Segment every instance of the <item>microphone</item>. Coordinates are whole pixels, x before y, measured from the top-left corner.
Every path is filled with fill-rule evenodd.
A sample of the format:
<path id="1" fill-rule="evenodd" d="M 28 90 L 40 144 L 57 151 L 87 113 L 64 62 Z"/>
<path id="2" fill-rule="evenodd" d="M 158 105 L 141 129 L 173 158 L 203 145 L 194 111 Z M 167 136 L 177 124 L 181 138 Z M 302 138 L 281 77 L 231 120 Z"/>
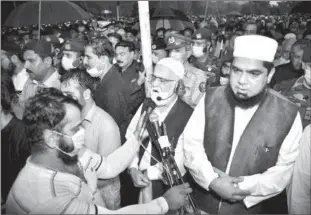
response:
<path id="1" fill-rule="evenodd" d="M 139 139 L 141 139 L 146 127 L 147 122 L 150 115 L 153 110 L 153 107 L 149 106 L 147 110 L 146 109 L 146 113 L 143 119 L 142 127 L 139 137 Z"/>

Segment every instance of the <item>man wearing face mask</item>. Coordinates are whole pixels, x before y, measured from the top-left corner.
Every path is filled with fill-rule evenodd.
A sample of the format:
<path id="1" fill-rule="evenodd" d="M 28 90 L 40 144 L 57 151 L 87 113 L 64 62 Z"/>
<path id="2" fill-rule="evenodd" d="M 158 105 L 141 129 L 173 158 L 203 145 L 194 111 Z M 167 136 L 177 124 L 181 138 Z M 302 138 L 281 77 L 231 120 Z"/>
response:
<path id="1" fill-rule="evenodd" d="M 204 28 L 201 28 L 196 31 L 193 35 L 192 40 L 192 49 L 193 57 L 194 57 L 190 63 L 194 66 L 204 71 L 207 77 L 207 81 L 209 85 L 214 83 L 219 79 L 220 71 L 218 67 L 216 65 L 216 58 L 211 55 L 209 51 L 209 50 L 211 46 L 211 33 L 208 29 Z"/>
<path id="2" fill-rule="evenodd" d="M 188 62 L 188 58 L 192 55 L 191 43 L 191 39 L 179 34 L 169 33 L 166 43 L 167 43 L 167 48 L 166 48 L 169 52 L 169 56 L 183 63 L 185 70 L 185 74 L 183 80 L 185 87 L 185 94 L 181 98 L 189 105 L 194 108 L 197 104 L 205 91 L 206 87 L 206 77 L 205 72 L 193 66 Z"/>
<path id="3" fill-rule="evenodd" d="M 167 128 L 167 134 L 172 147 L 175 148 L 178 139 L 192 113 L 193 109 L 178 97 L 182 94 L 182 81 L 184 74 L 184 68 L 181 62 L 171 58 L 163 58 L 156 64 L 154 72 L 152 76 L 151 89 L 151 100 L 155 103 L 155 108 L 149 117 L 154 117 L 165 124 Z M 139 198 L 139 203 L 146 203 L 161 196 L 168 188 L 164 183 L 158 169 L 162 167 L 157 161 L 161 160 L 159 152 L 152 141 L 156 141 L 153 136 L 153 131 L 149 119 L 147 122 L 147 130 L 142 141 L 144 147 L 141 145 L 139 152 L 132 162 L 128 169 L 133 181 L 135 187 L 141 188 Z M 140 107 L 133 118 L 128 128 L 127 133 L 132 133 L 135 128 L 142 113 L 149 108 L 147 99 Z"/>
<path id="4" fill-rule="evenodd" d="M 133 111 L 130 106 L 130 97 L 129 93 L 131 90 L 124 80 L 122 76 L 119 72 L 116 66 L 115 67 L 112 63 L 114 57 L 114 53 L 113 48 L 111 43 L 105 39 L 95 39 L 85 47 L 84 58 L 83 63 L 88 72 L 92 77 L 96 77 L 100 78 L 100 82 L 97 87 L 95 93 L 94 98 L 96 105 L 97 105 L 108 113 L 114 119 L 120 129 L 121 141 L 122 144 L 125 140 L 125 135 L 126 129 L 130 121 L 131 117 L 129 113 Z"/>
<path id="5" fill-rule="evenodd" d="M 191 192 L 191 188 L 186 184 L 174 187 L 157 199 L 144 205 L 134 205 L 114 211 L 105 208 L 105 205 L 96 185 L 97 178 L 108 179 L 116 176 L 127 167 L 139 149 L 140 144 L 138 140 L 142 129 L 145 113 L 142 116 L 134 132 L 130 136 L 129 140 L 118 150 L 106 157 L 94 153 L 84 147 L 85 131 L 81 124 L 81 107 L 77 101 L 54 88 L 41 90 L 43 91 L 31 99 L 28 105 L 24 116 L 24 120 L 27 125 L 26 137 L 31 148 L 31 155 L 27 160 L 26 164 L 18 176 L 11 189 L 6 203 L 7 213 L 12 214 L 25 214 L 29 213 L 34 214 L 39 213 L 48 214 L 102 214 L 125 213 L 164 214 L 170 209 L 177 209 L 185 203 L 186 194 Z"/>
<path id="6" fill-rule="evenodd" d="M 63 46 L 62 47 L 62 57 L 61 62 L 62 68 L 66 71 L 79 67 L 82 63 L 83 59 L 82 58 L 82 54 L 84 51 L 84 45 L 78 40 L 70 39 L 72 40 L 66 40 Z"/>
<path id="7" fill-rule="evenodd" d="M 168 54 L 166 48 L 166 44 L 164 40 L 164 39 L 159 38 L 154 40 L 153 40 L 151 48 L 152 48 L 152 61 L 154 65 L 158 63 L 157 62 L 166 57 L 167 57 Z"/>
<path id="8" fill-rule="evenodd" d="M 282 65 L 276 67 L 276 70 L 270 84 L 271 87 L 274 87 L 275 84 L 279 84 L 283 81 L 289 80 L 300 77 L 304 74 L 304 70 L 302 68 L 302 59 L 304 50 L 303 49 L 304 43 L 308 43 L 308 40 L 300 40 L 295 42 L 291 48 L 290 57 L 290 62 L 286 64 Z"/>
<path id="9" fill-rule="evenodd" d="M 302 68 L 304 71 L 304 75 L 297 79 L 297 78 L 290 80 L 281 82 L 281 83 L 274 86 L 274 90 L 279 91 L 280 93 L 299 106 L 299 110 L 304 128 L 311 123 L 311 50 L 311 43 L 309 40 L 304 46 L 304 50 Z"/>

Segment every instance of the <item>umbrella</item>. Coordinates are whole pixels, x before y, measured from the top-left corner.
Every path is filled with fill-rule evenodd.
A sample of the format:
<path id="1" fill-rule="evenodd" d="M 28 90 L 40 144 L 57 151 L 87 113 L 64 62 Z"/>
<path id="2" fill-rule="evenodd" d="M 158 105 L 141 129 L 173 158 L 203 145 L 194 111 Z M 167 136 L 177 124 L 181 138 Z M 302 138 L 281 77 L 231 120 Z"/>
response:
<path id="1" fill-rule="evenodd" d="M 194 29 L 194 25 L 193 24 L 187 16 L 181 11 L 171 8 L 157 8 L 155 9 L 151 9 L 150 14 L 151 14 L 150 23 L 151 31 L 154 33 L 158 28 L 162 28 L 162 27 L 166 29 L 171 28 L 171 29 L 180 31 L 188 27 Z"/>
<path id="2" fill-rule="evenodd" d="M 74 3 L 67 1 L 36 1 L 34 2 L 29 2 L 19 5 L 16 9 L 12 11 L 7 19 L 4 24 L 6 26 L 18 27 L 21 26 L 35 25 L 40 24 L 38 20 L 39 20 L 39 4 L 41 4 L 41 24 L 57 24 L 62 22 L 78 20 L 85 20 L 91 18 L 90 14 L 85 11 L 80 7 Z"/>

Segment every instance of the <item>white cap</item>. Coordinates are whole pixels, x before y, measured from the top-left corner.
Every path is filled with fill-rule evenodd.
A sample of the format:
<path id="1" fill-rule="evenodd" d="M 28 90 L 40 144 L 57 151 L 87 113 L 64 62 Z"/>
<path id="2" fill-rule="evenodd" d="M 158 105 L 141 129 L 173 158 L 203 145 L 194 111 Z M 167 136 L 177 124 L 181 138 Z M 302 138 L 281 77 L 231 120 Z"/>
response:
<path id="1" fill-rule="evenodd" d="M 183 64 L 179 61 L 169 57 L 165 58 L 164 58 L 158 61 L 156 65 L 162 65 L 166 67 L 171 70 L 174 75 L 178 77 L 178 79 L 183 79 L 185 71 Z"/>
<path id="2" fill-rule="evenodd" d="M 239 36 L 235 38 L 233 57 L 241 57 L 253 59 L 270 62 L 273 62 L 275 54 L 277 50 L 278 44 L 276 40 L 264 36 L 256 35 L 246 35 L 242 36 Z"/>

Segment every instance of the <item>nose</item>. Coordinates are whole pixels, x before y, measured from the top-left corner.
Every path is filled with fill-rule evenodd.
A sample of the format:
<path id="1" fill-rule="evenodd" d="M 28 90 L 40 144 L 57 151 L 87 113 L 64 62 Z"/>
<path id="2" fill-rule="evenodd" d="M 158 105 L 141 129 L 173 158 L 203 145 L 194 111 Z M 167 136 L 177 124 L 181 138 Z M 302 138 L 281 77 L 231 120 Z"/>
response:
<path id="1" fill-rule="evenodd" d="M 28 61 L 25 61 L 24 66 L 25 69 L 29 69 L 29 65 Z"/>
<path id="2" fill-rule="evenodd" d="M 247 74 L 243 72 L 242 72 L 240 76 L 238 81 L 239 83 L 239 84 L 243 85 L 247 83 Z"/>
<path id="3" fill-rule="evenodd" d="M 86 55 L 83 59 L 83 64 L 86 65 L 87 65 L 87 59 Z"/>

